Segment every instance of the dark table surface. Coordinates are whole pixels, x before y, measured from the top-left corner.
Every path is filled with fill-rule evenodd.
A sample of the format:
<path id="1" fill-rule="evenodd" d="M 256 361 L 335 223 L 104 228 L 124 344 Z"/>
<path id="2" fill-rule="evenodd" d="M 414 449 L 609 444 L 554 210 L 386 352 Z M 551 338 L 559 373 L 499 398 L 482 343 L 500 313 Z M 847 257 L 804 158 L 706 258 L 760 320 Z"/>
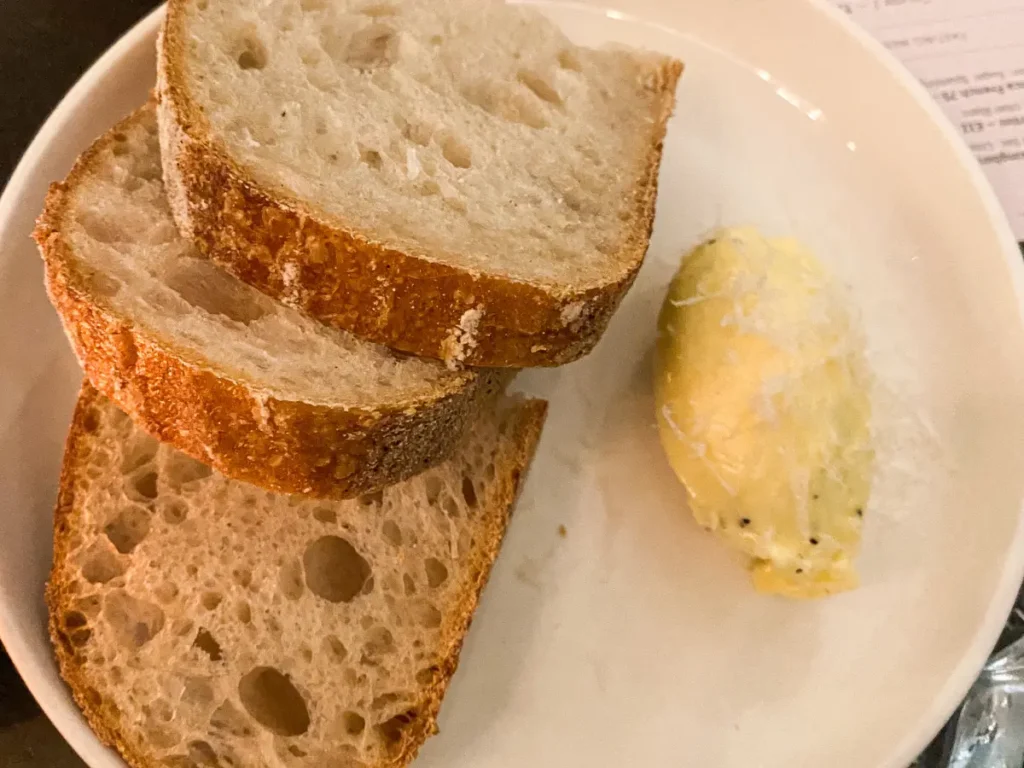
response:
<path id="1" fill-rule="evenodd" d="M 159 3 L 151 0 L 0 0 L 0 161 L 0 188 L 5 186 L 21 155 L 50 112 L 85 70 L 121 35 Z M 82 763 L 41 713 L 0 646 L 0 768 L 84 768 Z"/>
<path id="2" fill-rule="evenodd" d="M 0 110 L 0 188 L 5 186 L 23 152 L 52 109 L 86 69 L 123 33 L 160 3 L 149 0 L 0 0 L 0 81 L 3 95 Z M 82 764 L 41 713 L 0 646 L 0 768 L 84 768 Z M 935 765 L 942 748 L 942 733 L 918 763 L 923 768 Z M 1000 641 L 1006 643 L 1015 632 L 1008 631 Z"/>

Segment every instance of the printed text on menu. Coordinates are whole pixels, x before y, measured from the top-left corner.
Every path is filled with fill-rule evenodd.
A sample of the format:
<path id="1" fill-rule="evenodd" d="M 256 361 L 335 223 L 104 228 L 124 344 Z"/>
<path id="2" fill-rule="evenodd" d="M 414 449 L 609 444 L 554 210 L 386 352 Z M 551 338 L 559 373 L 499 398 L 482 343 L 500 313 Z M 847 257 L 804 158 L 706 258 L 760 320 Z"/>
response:
<path id="1" fill-rule="evenodd" d="M 832 0 L 894 53 L 923 83 L 961 131 L 980 162 L 1001 201 L 1019 240 L 1024 240 L 1024 0 Z"/>

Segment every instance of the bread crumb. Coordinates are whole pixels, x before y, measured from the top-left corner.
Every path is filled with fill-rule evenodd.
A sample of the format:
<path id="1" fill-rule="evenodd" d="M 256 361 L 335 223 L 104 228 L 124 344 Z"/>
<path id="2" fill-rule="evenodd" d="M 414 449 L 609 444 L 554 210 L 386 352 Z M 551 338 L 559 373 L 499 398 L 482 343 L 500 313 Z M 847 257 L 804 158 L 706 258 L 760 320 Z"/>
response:
<path id="1" fill-rule="evenodd" d="M 567 304 L 561 308 L 560 319 L 564 326 L 570 325 L 578 320 L 582 314 L 585 304 L 583 301 L 578 301 Z"/>
<path id="2" fill-rule="evenodd" d="M 443 344 L 443 352 L 445 360 L 450 369 L 464 362 L 469 353 L 477 347 L 476 334 L 484 312 L 483 308 L 478 306 L 463 313 L 457 327 L 453 329 Z"/>
<path id="3" fill-rule="evenodd" d="M 271 424 L 271 413 L 268 404 L 270 397 L 269 393 L 265 392 L 253 392 L 253 397 L 255 405 L 254 414 L 257 418 L 260 430 L 269 431 Z"/>
<path id="4" fill-rule="evenodd" d="M 420 174 L 422 167 L 418 158 L 418 155 L 415 149 L 410 147 L 406 152 L 406 172 L 407 178 L 411 181 L 415 180 Z"/>
<path id="5" fill-rule="evenodd" d="M 283 287 L 282 303 L 289 306 L 295 306 L 299 297 L 300 286 L 298 282 L 300 267 L 299 263 L 295 261 L 289 261 L 281 266 L 281 275 Z"/>

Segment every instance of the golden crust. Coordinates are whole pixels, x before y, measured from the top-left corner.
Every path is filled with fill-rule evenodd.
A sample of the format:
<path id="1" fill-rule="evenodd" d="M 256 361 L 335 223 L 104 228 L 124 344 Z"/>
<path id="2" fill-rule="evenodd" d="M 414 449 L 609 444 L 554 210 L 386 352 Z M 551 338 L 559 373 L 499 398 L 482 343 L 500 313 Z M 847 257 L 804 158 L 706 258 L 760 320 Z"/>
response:
<path id="1" fill-rule="evenodd" d="M 477 559 L 471 564 L 470 582 L 473 586 L 465 592 L 462 600 L 446 618 L 441 629 L 442 634 L 443 660 L 434 681 L 426 689 L 417 710 L 417 718 L 403 733 L 403 739 L 394 749 L 391 761 L 371 768 L 400 768 L 411 762 L 426 739 L 439 731 L 436 722 L 441 703 L 450 681 L 456 670 L 465 636 L 468 631 L 480 597 L 500 548 L 525 476 L 533 459 L 547 413 L 547 401 L 530 400 L 517 407 L 511 453 L 499 456 L 496 462 L 496 486 L 491 492 L 491 503 L 503 513 L 489 515 L 490 526 L 483 532 Z"/>
<path id="2" fill-rule="evenodd" d="M 72 564 L 70 560 L 71 540 L 75 534 L 76 475 L 86 463 L 87 442 L 91 433 L 87 418 L 100 394 L 85 379 L 82 384 L 65 447 L 54 516 L 53 563 L 44 595 L 49 614 L 49 631 L 60 673 L 92 730 L 102 742 L 116 749 L 130 765 L 139 768 L 151 766 L 153 762 L 122 738 L 121 714 L 91 685 L 68 633 L 61 624 L 60 617 L 70 610 L 75 596 L 74 580 L 70 571 Z"/>
<path id="3" fill-rule="evenodd" d="M 34 235 L 44 259 L 48 293 L 64 324 L 65 330 L 91 383 L 120 406 L 146 431 L 226 475 L 273 491 L 345 498 L 373 491 L 413 475 L 451 456 L 478 411 L 511 377 L 500 371 L 467 371 L 425 398 L 388 403 L 372 408 L 315 405 L 273 398 L 187 357 L 151 333 L 109 310 L 91 291 L 79 270 L 64 229 L 76 186 L 93 171 L 94 160 L 113 135 L 141 116 L 140 110 L 117 125 L 84 153 L 64 182 L 52 185 Z"/>
<path id="4" fill-rule="evenodd" d="M 418 355 L 474 366 L 521 367 L 562 365 L 584 356 L 595 346 L 642 264 L 653 223 L 659 168 L 666 125 L 674 106 L 674 91 L 682 70 L 681 62 L 669 60 L 648 76 L 647 87 L 660 95 L 660 108 L 643 180 L 635 193 L 635 210 L 624 251 L 625 271 L 602 285 L 586 288 L 540 286 L 456 267 L 374 242 L 318 213 L 282 191 L 263 188 L 218 144 L 202 111 L 189 97 L 185 60 L 185 17 L 189 0 L 170 0 L 158 49 L 158 92 L 165 179 L 175 219 L 184 236 L 194 242 L 199 250 L 232 274 L 271 296 L 297 306 L 318 319 L 372 341 Z M 460 330 L 469 312 L 479 316 L 468 344 Z M 286 275 L 283 265 L 297 263 L 301 268 Z"/>
<path id="5" fill-rule="evenodd" d="M 482 543 L 469 567 L 468 588 L 457 606 L 446 617 L 441 629 L 442 661 L 433 681 L 425 687 L 416 710 L 418 715 L 407 726 L 386 761 L 377 764 L 372 768 L 399 768 L 411 762 L 426 739 L 437 732 L 436 720 L 445 691 L 457 667 L 463 640 L 501 544 L 520 488 L 534 454 L 546 416 L 547 402 L 532 400 L 518 405 L 510 418 L 515 418 L 509 449 L 496 459 L 496 484 L 489 495 L 490 504 L 502 513 L 488 515 L 489 525 L 481 536 Z M 72 537 L 77 536 L 75 511 L 77 478 L 88 462 L 86 446 L 92 431 L 88 418 L 101 394 L 85 380 L 82 386 L 66 442 L 54 520 L 54 560 L 45 596 L 49 612 L 49 630 L 60 672 L 91 728 L 104 743 L 117 749 L 127 763 L 135 768 L 148 768 L 154 764 L 153 756 L 137 750 L 124 735 L 129 725 L 122 724 L 120 713 L 90 684 L 89 674 L 60 618 L 74 606 L 75 582 L 70 555 Z"/>

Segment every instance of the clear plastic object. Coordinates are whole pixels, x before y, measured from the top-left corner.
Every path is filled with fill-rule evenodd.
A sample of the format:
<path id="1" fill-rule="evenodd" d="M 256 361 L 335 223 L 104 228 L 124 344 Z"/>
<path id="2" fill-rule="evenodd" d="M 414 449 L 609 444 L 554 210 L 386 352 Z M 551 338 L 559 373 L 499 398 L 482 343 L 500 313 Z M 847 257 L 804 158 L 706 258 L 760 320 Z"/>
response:
<path id="1" fill-rule="evenodd" d="M 970 690 L 958 713 L 911 768 L 1024 768 L 1024 589 L 1022 589 L 997 645 L 997 649 Z"/>
<path id="2" fill-rule="evenodd" d="M 1024 764 L 1024 638 L 1020 638 L 993 657 L 971 689 L 962 707 L 957 722 L 947 764 L 949 768 L 1021 768 Z"/>

